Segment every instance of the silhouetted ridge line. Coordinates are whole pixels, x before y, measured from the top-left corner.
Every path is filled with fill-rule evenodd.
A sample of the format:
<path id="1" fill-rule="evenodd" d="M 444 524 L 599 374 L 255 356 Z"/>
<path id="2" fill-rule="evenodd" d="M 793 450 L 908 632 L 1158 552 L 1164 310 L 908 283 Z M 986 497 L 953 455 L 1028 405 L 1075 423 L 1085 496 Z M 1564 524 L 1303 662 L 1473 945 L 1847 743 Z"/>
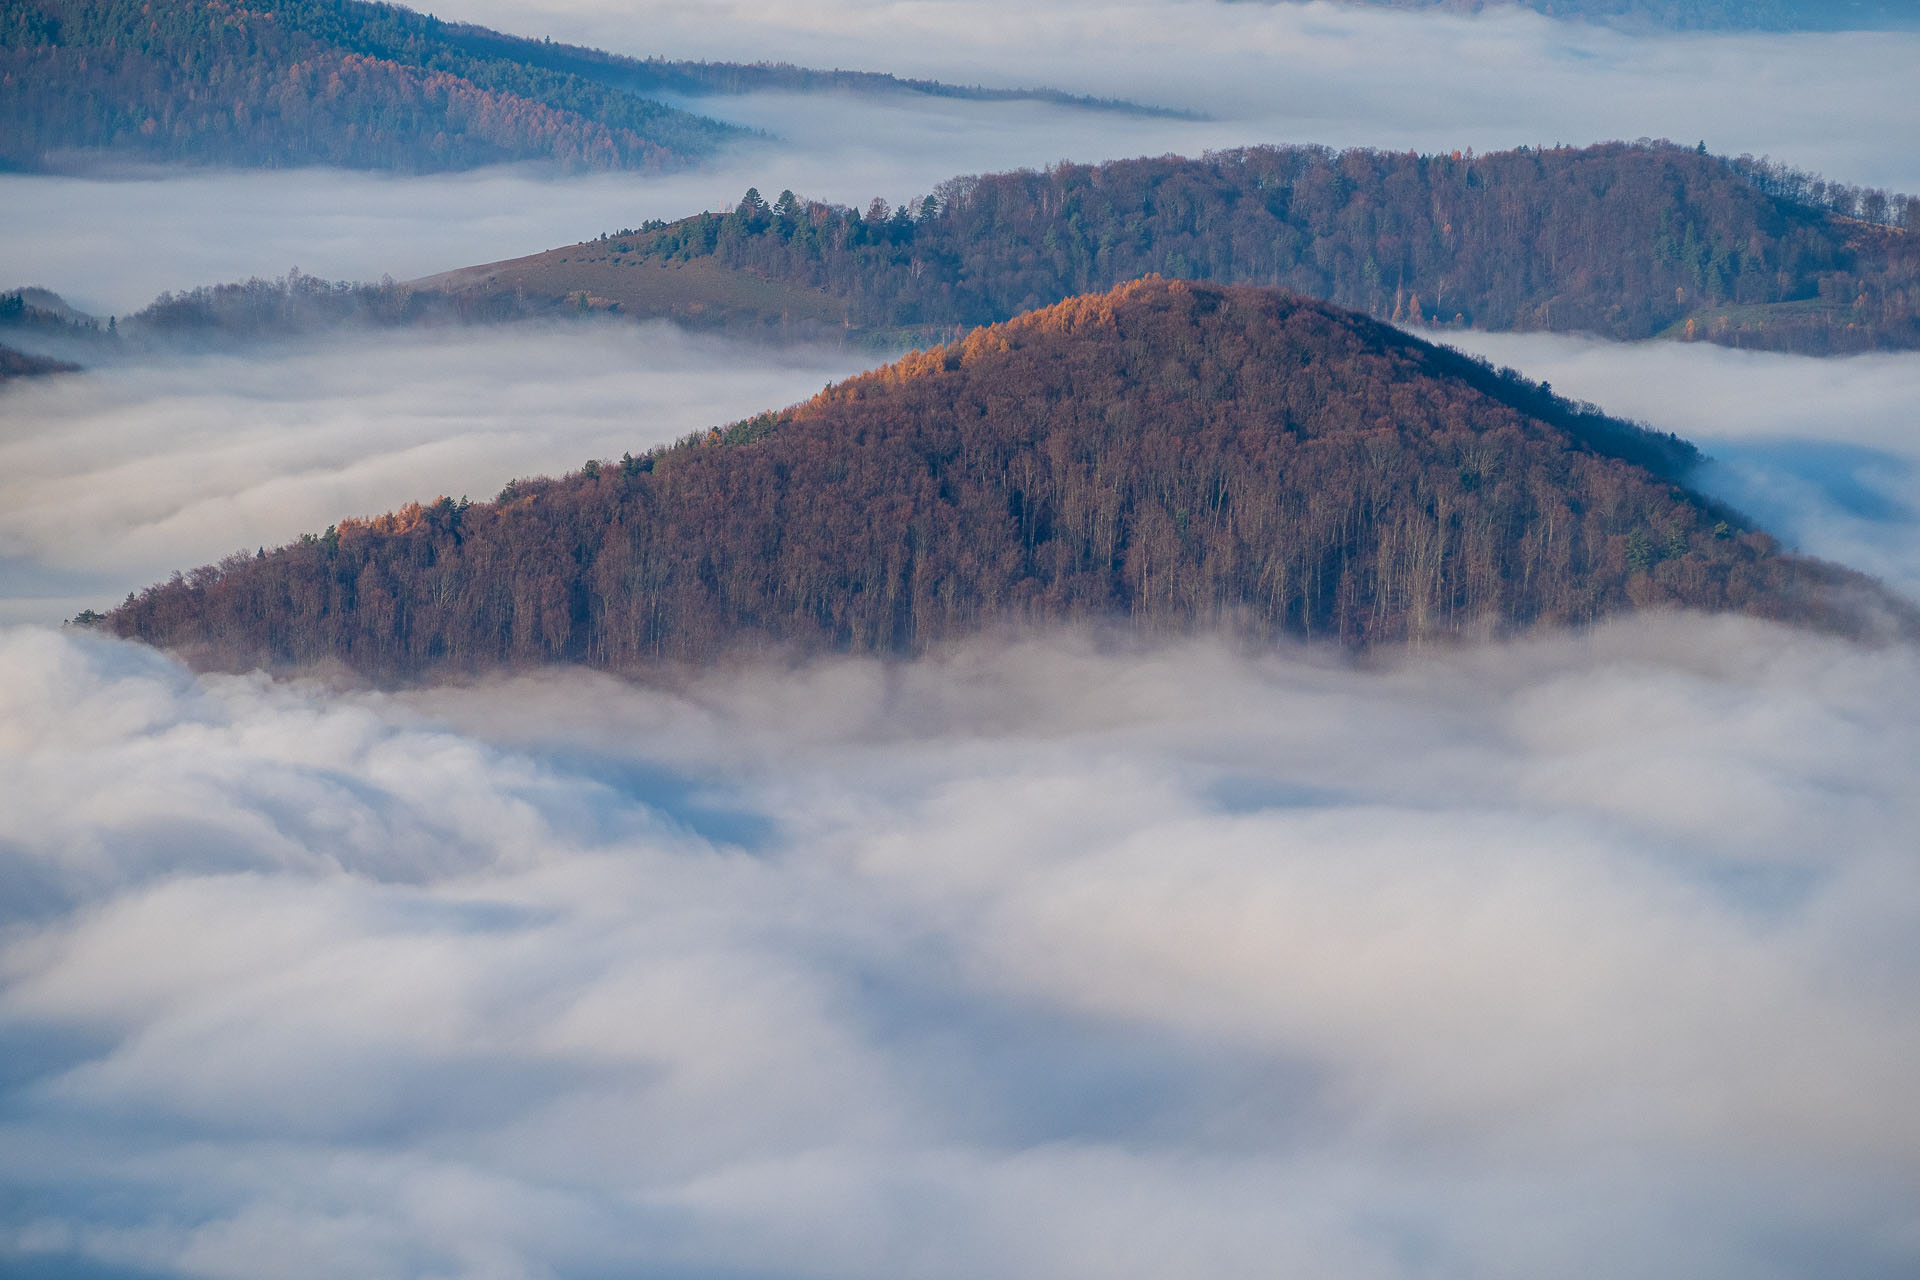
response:
<path id="1" fill-rule="evenodd" d="M 1600 22 L 1635 30 L 1658 29 L 1701 31 L 1722 30 L 1817 31 L 1910 29 L 1920 24 L 1920 16 L 1911 0 L 1347 0 L 1382 7 L 1476 13 L 1518 4 L 1557 18 Z"/>
<path id="2" fill-rule="evenodd" d="M 1041 310 L 838 384 L 803 404 L 562 478 L 514 481 L 491 503 L 440 501 L 338 526 L 272 553 L 238 556 L 130 597 L 107 624 L 215 667 L 287 667 L 335 660 L 381 678 L 569 660 L 628 670 L 663 660 L 704 662 L 751 643 L 902 654 L 1001 625 L 1118 620 L 1150 635 L 1226 625 L 1261 635 L 1322 637 L 1356 645 L 1583 622 L 1639 607 L 1731 609 L 1858 632 L 1902 611 L 1857 574 L 1779 553 L 1770 539 L 1677 483 L 1695 455 L 1686 444 L 1556 399 L 1540 387 L 1367 318 L 1278 291 L 1152 280 Z"/>

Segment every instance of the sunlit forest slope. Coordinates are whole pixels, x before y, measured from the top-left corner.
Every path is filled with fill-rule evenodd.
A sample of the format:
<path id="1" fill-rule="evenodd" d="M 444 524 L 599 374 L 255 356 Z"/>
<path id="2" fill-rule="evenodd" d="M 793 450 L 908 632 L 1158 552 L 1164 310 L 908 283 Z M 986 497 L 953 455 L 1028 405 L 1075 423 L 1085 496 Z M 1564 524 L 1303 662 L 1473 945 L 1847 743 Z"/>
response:
<path id="1" fill-rule="evenodd" d="M 1278 291 L 1151 280 L 1044 309 L 835 386 L 805 404 L 557 479 L 516 480 L 492 502 L 443 499 L 370 520 L 351 520 L 273 552 L 245 553 L 130 597 L 107 625 L 221 668 L 339 661 L 380 677 L 558 661 L 631 669 L 660 659 L 705 661 L 746 643 L 903 654 L 1000 624 L 1117 619 L 1150 633 L 1232 624 L 1260 635 L 1321 637 L 1355 645 L 1583 621 L 1654 605 L 1726 609 L 1856 628 L 1873 588 L 1843 571 L 1780 553 L 1769 539 L 1681 486 L 1693 449 L 1370 319 Z"/>

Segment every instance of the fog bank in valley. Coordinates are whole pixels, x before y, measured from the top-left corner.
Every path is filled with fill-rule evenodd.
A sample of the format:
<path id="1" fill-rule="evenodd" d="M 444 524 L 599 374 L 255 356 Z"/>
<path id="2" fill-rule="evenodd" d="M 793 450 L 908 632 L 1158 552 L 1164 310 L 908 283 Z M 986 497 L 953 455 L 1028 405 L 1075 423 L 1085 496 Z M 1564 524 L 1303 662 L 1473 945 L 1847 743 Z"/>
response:
<path id="1" fill-rule="evenodd" d="M 0 632 L 0 1043 L 0 1258 L 25 1275 L 446 1275 L 1216 1276 L 1906 1275 L 1920 1259 L 1920 1134 L 1908 1096 L 1920 1038 L 1920 869 L 1913 857 L 1920 676 L 1911 650 L 1866 650 L 1730 618 L 1621 622 L 1590 635 L 1412 656 L 1364 672 L 1312 651 L 1246 657 L 1204 641 L 1144 652 L 1075 635 L 969 645 L 907 667 L 860 660 L 721 672 L 663 691 L 571 671 L 393 697 L 189 674 L 150 650 L 38 628 Z"/>
<path id="2" fill-rule="evenodd" d="M 9 386 L 0 399 L 7 427 L 0 439 L 0 620 L 55 622 L 84 608 L 107 608 L 140 586 L 238 551 L 281 544 L 352 515 L 369 515 L 440 495 L 489 498 L 514 476 L 569 472 L 590 458 L 614 458 L 809 396 L 873 359 L 853 351 L 752 346 L 656 324 L 581 323 L 416 332 L 329 335 L 299 344 L 190 355 L 164 352 L 74 375 Z"/>

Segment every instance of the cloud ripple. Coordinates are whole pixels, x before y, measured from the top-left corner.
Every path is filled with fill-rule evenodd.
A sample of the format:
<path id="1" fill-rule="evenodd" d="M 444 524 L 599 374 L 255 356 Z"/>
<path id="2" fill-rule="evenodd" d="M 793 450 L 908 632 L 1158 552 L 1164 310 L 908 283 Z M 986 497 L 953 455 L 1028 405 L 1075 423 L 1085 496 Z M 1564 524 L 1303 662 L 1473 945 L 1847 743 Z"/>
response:
<path id="1" fill-rule="evenodd" d="M 1207 641 L 1156 649 L 1085 634 L 977 643 L 907 666 L 853 660 L 735 670 L 655 689 L 570 671 L 401 695 L 191 675 L 162 656 L 121 643 L 26 628 L 0 633 L 0 1063 L 0 1254 L 25 1275 L 850 1276 L 1908 1274 L 1920 1256 L 1920 1126 L 1907 1099 L 1920 1047 L 1920 884 L 1910 766 L 1920 748 L 1920 661 L 1730 619 L 1652 618 L 1565 638 L 1409 656 L 1364 669 L 1312 649 L 1253 657 Z"/>

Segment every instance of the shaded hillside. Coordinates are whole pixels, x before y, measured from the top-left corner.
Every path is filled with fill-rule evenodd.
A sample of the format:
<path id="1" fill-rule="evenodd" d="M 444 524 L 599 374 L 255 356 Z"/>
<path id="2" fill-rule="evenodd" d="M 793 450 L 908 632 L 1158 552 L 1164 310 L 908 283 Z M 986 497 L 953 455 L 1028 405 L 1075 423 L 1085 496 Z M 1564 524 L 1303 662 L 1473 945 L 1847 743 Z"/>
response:
<path id="1" fill-rule="evenodd" d="M 1751 157 L 1730 161 L 1659 142 L 1437 157 L 1296 146 L 1147 159 L 959 179 L 896 209 L 877 199 L 865 211 L 749 192 L 730 210 L 605 234 L 593 240 L 398 284 L 321 286 L 310 279 L 211 286 L 163 298 L 133 318 L 143 331 L 250 337 L 345 323 L 391 324 L 611 312 L 757 336 L 846 337 L 882 348 L 941 340 L 1044 304 L 1148 275 L 1280 286 L 1389 319 L 1424 326 L 1586 332 L 1619 339 L 1663 337 L 1820 355 L 1920 346 L 1920 200 L 1835 183 Z"/>
<path id="2" fill-rule="evenodd" d="M 75 360 L 91 365 L 95 360 L 116 350 L 120 344 L 112 318 L 102 319 L 81 313 L 56 294 L 42 288 L 26 287 L 0 293 L 0 342 L 15 350 L 16 355 L 48 365 L 47 371 L 69 371 L 80 367 Z"/>
<path id="3" fill-rule="evenodd" d="M 1364 645 L 1480 629 L 1579 623 L 1638 606 L 1684 605 L 1851 626 L 1837 593 L 1872 591 L 1846 572 L 1777 553 L 1770 540 L 1679 486 L 1691 447 L 1554 398 L 1543 388 L 1365 318 L 1276 291 L 1147 281 L 1031 314 L 832 387 L 811 401 L 636 459 L 594 464 L 561 480 L 515 481 L 492 503 L 443 500 L 372 520 L 349 521 L 274 552 L 239 556 L 150 589 L 109 615 L 108 626 L 222 668 L 338 661 L 382 677 L 560 660 L 627 669 L 662 659 L 706 660 L 745 642 L 903 653 L 1000 624 L 1120 618 L 1149 633 L 1225 624 Z"/>
<path id="4" fill-rule="evenodd" d="M 451 170 L 507 161 L 539 160 L 571 169 L 659 168 L 698 158 L 745 131 L 666 104 L 659 97 L 763 90 L 846 90 L 988 98 L 1039 98 L 1077 106 L 1144 111 L 1148 108 L 1051 92 L 967 88 L 866 73 L 635 59 L 443 21 L 397 6 L 348 0 L 16 0 L 0 8 L 0 166 L 31 169 L 70 167 L 88 161 L 196 162 L 243 166 L 327 165 L 412 171 Z"/>
<path id="5" fill-rule="evenodd" d="M 495 54 L 461 49 L 458 29 L 403 8 L 341 0 L 183 0 L 161 5 L 125 0 L 18 0 L 0 16 L 0 102 L 5 162 L 36 169 L 68 162 L 71 153 L 102 152 L 128 159 L 270 166 L 310 164 L 441 171 L 507 161 L 544 160 L 572 168 L 662 167 L 704 154 L 736 132 L 728 126 L 588 80 Z"/>
<path id="6" fill-rule="evenodd" d="M 610 298 L 645 264 L 711 262 L 745 276 L 816 290 L 843 300 L 850 325 L 929 337 L 1147 275 L 1279 286 L 1381 317 L 1443 326 L 1588 332 L 1622 340 L 1666 336 L 1816 354 L 1920 347 L 1920 200 L 1824 182 L 1763 161 L 1723 159 L 1667 144 L 1612 144 L 1581 148 L 1429 156 L 1309 147 L 1263 148 L 958 179 L 908 206 L 848 209 L 750 193 L 734 209 L 641 228 L 469 273 L 472 278 L 511 269 L 521 296 L 557 297 L 575 289 Z M 541 276 L 541 264 L 567 258 L 565 290 Z"/>

